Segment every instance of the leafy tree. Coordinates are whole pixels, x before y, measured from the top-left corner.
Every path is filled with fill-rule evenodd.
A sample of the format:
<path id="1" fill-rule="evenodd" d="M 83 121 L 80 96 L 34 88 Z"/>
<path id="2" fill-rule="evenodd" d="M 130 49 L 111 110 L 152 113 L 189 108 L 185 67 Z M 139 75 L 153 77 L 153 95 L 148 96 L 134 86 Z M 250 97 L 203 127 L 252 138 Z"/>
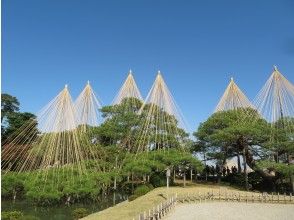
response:
<path id="1" fill-rule="evenodd" d="M 4 118 L 8 116 L 11 113 L 20 111 L 19 110 L 19 104 L 20 104 L 16 97 L 14 97 L 8 94 L 4 93 L 2 94 L 1 95 L 1 122 L 2 122 Z"/>
<path id="2" fill-rule="evenodd" d="M 102 145 L 117 145 L 123 148 L 131 150 L 133 152 L 149 149 L 149 150 L 175 148 L 188 144 L 189 142 L 188 134 L 182 129 L 178 127 L 178 123 L 175 117 L 169 114 L 159 107 L 153 104 L 146 104 L 139 114 L 138 113 L 143 103 L 139 100 L 134 98 L 125 98 L 121 103 L 116 105 L 103 107 L 101 111 L 105 121 L 101 126 L 96 128 L 96 137 Z M 138 145 L 144 146 L 144 149 L 138 149 Z"/>
<path id="3" fill-rule="evenodd" d="M 20 104 L 16 97 L 14 97 L 8 94 L 1 94 L 1 100 L 2 98 L 1 107 L 1 138 L 2 142 L 4 142 L 9 138 L 14 138 L 18 136 L 21 132 L 24 137 L 33 132 L 37 133 L 37 124 L 36 117 L 34 114 L 26 112 L 23 113 L 19 112 L 19 106 Z M 20 130 L 21 126 L 24 129 Z M 26 132 L 23 131 L 26 129 Z"/>
<path id="4" fill-rule="evenodd" d="M 8 138 L 14 138 L 16 137 L 25 139 L 26 136 L 29 136 L 33 139 L 35 138 L 30 136 L 35 135 L 34 136 L 36 137 L 37 133 L 38 133 L 36 116 L 34 114 L 26 112 L 22 113 L 18 112 L 15 112 L 10 114 L 7 117 L 7 126 L 4 131 L 4 133 L 2 139 L 5 140 Z M 20 134 L 23 137 L 19 137 Z M 25 142 L 24 140 L 23 145 Z"/>
<path id="5" fill-rule="evenodd" d="M 276 183 L 278 180 L 289 179 L 290 184 L 293 192 L 294 192 L 294 167 L 293 163 L 294 147 L 294 118 L 288 117 L 282 117 L 275 122 L 271 124 L 271 131 L 270 140 L 263 146 L 268 150 L 268 156 L 265 160 L 257 162 L 257 166 L 261 169 L 267 170 L 267 171 L 275 174 L 273 178 Z"/>
<path id="6" fill-rule="evenodd" d="M 205 122 L 201 124 L 197 132 L 194 133 L 197 139 L 197 144 L 202 146 L 199 149 L 208 151 L 210 158 L 215 159 L 223 165 L 225 163 L 226 159 L 234 156 L 241 155 L 246 163 L 244 163 L 244 170 L 248 166 L 268 181 L 275 182 L 277 179 L 285 177 L 285 173 L 289 178 L 291 175 L 292 165 L 289 164 L 289 157 L 284 155 L 293 155 L 293 130 L 289 129 L 286 129 L 285 124 L 287 124 L 287 128 L 293 128 L 292 119 L 283 119 L 283 122 L 279 121 L 272 124 L 268 123 L 263 119 L 259 115 L 254 109 L 239 109 L 228 111 L 218 112 L 214 114 Z M 245 171 L 245 180 L 246 188 L 248 188 L 248 183 L 247 174 Z M 266 163 L 263 161 L 268 161 L 270 159 L 271 163 Z"/>
<path id="7" fill-rule="evenodd" d="M 163 149 L 176 148 L 180 148 L 187 147 L 190 142 L 189 135 L 185 131 L 185 130 L 179 127 L 178 122 L 175 116 L 170 114 L 162 109 L 161 107 L 152 103 L 150 104 L 146 104 L 141 112 L 142 122 L 139 137 L 140 135 L 140 139 L 138 143 L 140 147 L 144 146 L 144 148 L 138 150 L 146 150 L 144 149 L 152 150 Z"/>
<path id="8" fill-rule="evenodd" d="M 161 150 L 146 152 L 142 152 L 137 155 L 135 159 L 130 156 L 126 159 L 123 169 L 125 173 L 132 173 L 136 179 L 142 179 L 143 182 L 146 182 L 146 176 L 150 176 L 151 179 L 158 179 L 158 177 L 163 177 L 164 184 L 166 180 L 165 177 L 165 173 L 167 168 L 173 169 L 180 170 L 185 173 L 189 169 L 193 168 L 195 170 L 202 170 L 203 166 L 201 162 L 190 154 L 190 153 L 175 149 L 168 150 Z"/>
<path id="9" fill-rule="evenodd" d="M 1 94 L 1 139 L 2 141 L 5 140 L 6 136 L 5 132 L 5 128 L 7 125 L 7 117 L 11 114 L 19 111 L 19 102 L 16 97 L 14 97 L 8 94 L 4 93 L 5 94 Z"/>
<path id="10" fill-rule="evenodd" d="M 269 140 L 270 128 L 267 122 L 259 116 L 259 115 L 254 109 L 241 109 L 218 112 L 214 114 L 205 122 L 200 125 L 198 131 L 193 134 L 197 137 L 197 142 L 207 149 L 209 157 L 217 160 L 220 165 L 223 166 L 228 158 L 242 155 L 244 163 L 244 170 L 246 170 L 246 163 L 253 169 L 257 169 L 253 156 L 258 156 L 262 157 L 260 150 L 260 146 L 264 145 Z M 246 171 L 245 176 L 247 182 Z M 247 183 L 246 188 L 248 188 Z"/>
<path id="11" fill-rule="evenodd" d="M 103 107 L 101 111 L 105 121 L 101 126 L 97 127 L 86 126 L 82 125 L 73 131 L 67 131 L 60 134 L 56 132 L 39 134 L 33 130 L 29 129 L 31 133 L 38 135 L 41 141 L 37 141 L 31 142 L 28 153 L 32 154 L 30 165 L 33 168 L 25 173 L 25 181 L 18 182 L 16 178 L 12 178 L 10 173 L 4 176 L 6 183 L 15 182 L 7 185 L 7 195 L 11 196 L 12 192 L 16 191 L 20 194 L 18 185 L 23 184 L 25 189 L 21 192 L 27 200 L 28 199 L 34 203 L 45 206 L 54 205 L 67 202 L 74 202 L 97 199 L 98 194 L 102 192 L 107 193 L 112 187 L 116 189 L 116 184 L 120 187 L 130 185 L 123 182 L 130 176 L 132 176 L 132 184 L 139 185 L 142 183 L 148 185 L 151 179 L 156 187 L 166 183 L 165 172 L 168 167 L 180 170 L 191 169 L 202 169 L 202 164 L 189 153 L 179 149 L 182 144 L 190 145 L 191 141 L 185 131 L 178 128 L 178 123 L 175 117 L 165 112 L 157 106 L 146 105 L 140 115 L 138 112 L 142 105 L 142 101 L 132 98 L 127 98 L 117 105 Z M 48 144 L 52 138 L 63 141 L 66 143 L 73 139 L 71 135 L 77 135 L 85 155 L 85 160 L 78 164 L 70 163 L 66 162 L 62 165 L 46 167 L 41 171 L 36 169 L 43 158 L 43 154 L 48 150 Z M 148 147 L 149 151 L 137 151 L 136 146 L 138 140 L 143 130 L 147 112 L 149 112 L 150 108 L 156 109 L 164 118 L 164 124 L 157 125 L 157 131 L 150 129 L 147 134 L 150 142 L 143 142 Z M 6 132 L 11 133 L 27 123 L 32 123 L 32 128 L 37 128 L 36 120 L 34 116 L 28 113 L 18 113 L 12 114 L 6 118 L 10 122 Z M 151 128 L 154 128 L 160 119 L 157 114 L 149 115 Z M 69 154 L 68 149 L 64 149 L 63 155 Z M 161 138 L 162 134 L 166 139 L 168 146 Z M 84 167 L 87 172 L 81 171 L 80 167 Z M 18 160 L 14 163 L 22 165 Z M 56 159 L 60 156 L 56 154 Z M 10 185 L 15 188 L 9 188 Z"/>
<path id="12" fill-rule="evenodd" d="M 126 148 L 134 145 L 137 132 L 141 122 L 140 117 L 137 113 L 141 106 L 142 102 L 135 98 L 124 98 L 121 103 L 116 105 L 110 106 L 106 106 L 101 109 L 102 115 L 105 119 L 105 122 L 101 126 L 96 128 L 96 138 L 99 139 L 99 142 L 104 145 L 118 145 Z"/>
<path id="13" fill-rule="evenodd" d="M 289 163 L 291 159 L 291 155 L 293 155 L 294 153 L 294 118 L 286 117 L 284 117 L 275 122 L 271 125 L 271 133 L 269 142 L 265 146 L 266 148 L 272 152 L 275 162 L 280 162 Z"/>

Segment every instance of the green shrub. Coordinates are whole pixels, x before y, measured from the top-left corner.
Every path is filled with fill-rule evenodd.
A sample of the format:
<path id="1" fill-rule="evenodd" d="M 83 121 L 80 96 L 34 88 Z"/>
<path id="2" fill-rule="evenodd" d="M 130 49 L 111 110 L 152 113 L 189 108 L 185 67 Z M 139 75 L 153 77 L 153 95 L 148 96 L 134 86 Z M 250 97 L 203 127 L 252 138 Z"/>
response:
<path id="1" fill-rule="evenodd" d="M 13 198 L 14 194 L 17 197 L 22 197 L 22 196 L 24 192 L 23 176 L 19 174 L 9 173 L 10 174 L 2 175 L 2 179 L 1 184 L 2 184 L 1 189 L 1 196 L 5 198 Z"/>
<path id="2" fill-rule="evenodd" d="M 150 191 L 149 187 L 145 185 L 141 185 L 137 187 L 134 192 L 135 195 L 140 196 L 144 195 Z"/>
<path id="3" fill-rule="evenodd" d="M 88 215 L 88 210 L 84 208 L 78 208 L 74 210 L 73 213 L 73 218 L 75 219 L 79 219 L 84 217 Z"/>
<path id="4" fill-rule="evenodd" d="M 131 201 L 132 201 L 141 196 L 144 195 L 153 189 L 153 186 L 151 184 L 147 184 L 145 185 L 141 185 L 136 188 L 133 195 L 129 196 L 128 200 Z"/>
<path id="5" fill-rule="evenodd" d="M 248 180 L 249 184 L 251 184 L 254 189 L 258 189 L 267 188 L 262 186 L 263 180 L 262 176 L 258 173 L 256 172 L 252 172 L 248 174 Z"/>
<path id="6" fill-rule="evenodd" d="M 40 175 L 35 178 L 28 179 L 25 184 L 26 195 L 26 199 L 39 206 L 48 206 L 57 205 L 65 202 L 69 197 L 71 202 L 93 201 L 97 199 L 101 189 L 99 186 L 99 182 L 96 181 L 95 176 L 91 174 L 91 175 L 79 177 L 75 172 L 71 173 L 67 173 L 70 172 L 64 168 L 64 170 L 56 170 L 55 176 L 52 177 L 52 170 L 48 170 L 48 177 L 44 179 L 44 176 Z M 56 183 L 57 174 L 60 182 Z"/>
<path id="7" fill-rule="evenodd" d="M 224 181 L 230 183 L 232 185 L 239 187 L 244 187 L 245 182 L 244 178 L 244 174 L 242 173 L 238 174 L 240 173 L 232 174 L 232 173 L 228 175 L 224 178 Z"/>
<path id="8" fill-rule="evenodd" d="M 158 187 L 165 186 L 166 184 L 166 178 L 164 174 L 161 174 L 157 173 L 153 175 L 150 178 L 150 182 L 154 187 Z"/>
<path id="9" fill-rule="evenodd" d="M 138 195 L 132 195 L 128 197 L 128 201 L 132 201 L 139 197 Z"/>
<path id="10" fill-rule="evenodd" d="M 23 213 L 19 211 L 8 211 L 6 212 L 2 212 L 1 215 L 1 219 L 4 220 L 19 220 L 23 219 Z"/>
<path id="11" fill-rule="evenodd" d="M 26 197 L 35 204 L 39 205 L 40 206 L 47 206 L 56 205 L 60 203 L 62 198 L 62 193 L 60 192 L 56 189 L 52 189 L 45 187 L 44 186 L 44 190 L 41 190 L 37 188 L 32 188 L 26 193 Z"/>

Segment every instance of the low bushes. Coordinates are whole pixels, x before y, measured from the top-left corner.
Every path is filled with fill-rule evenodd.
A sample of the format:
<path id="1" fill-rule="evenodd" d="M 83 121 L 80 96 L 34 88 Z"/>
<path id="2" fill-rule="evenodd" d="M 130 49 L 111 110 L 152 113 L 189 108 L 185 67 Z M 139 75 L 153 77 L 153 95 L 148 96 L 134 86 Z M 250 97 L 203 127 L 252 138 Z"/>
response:
<path id="1" fill-rule="evenodd" d="M 127 199 L 130 201 L 132 201 L 141 196 L 144 195 L 150 191 L 154 188 L 151 184 L 147 184 L 145 185 L 141 185 L 136 188 L 133 195 L 132 195 Z"/>
<path id="2" fill-rule="evenodd" d="M 65 170 L 60 170 L 54 174 L 52 170 L 40 174 L 33 172 L 29 172 L 21 174 L 11 172 L 2 176 L 2 187 L 1 198 L 12 200 L 14 197 L 28 200 L 33 204 L 40 206 L 49 206 L 70 203 L 91 201 L 95 201 L 101 192 L 100 182 L 98 181 L 97 174 L 95 173 L 82 176 L 67 174 Z M 56 177 L 58 174 L 59 178 Z"/>
<path id="3" fill-rule="evenodd" d="M 149 192 L 151 190 L 147 187 L 149 186 L 143 185 L 138 186 L 135 190 L 134 193 L 135 194 L 139 196 L 141 196 Z"/>
<path id="4" fill-rule="evenodd" d="M 77 220 L 82 218 L 88 215 L 89 213 L 87 209 L 83 208 L 78 208 L 74 210 L 72 214 L 74 219 Z"/>
<path id="5" fill-rule="evenodd" d="M 166 184 L 166 178 L 164 173 L 157 173 L 153 174 L 150 178 L 150 182 L 154 187 L 158 187 L 165 186 Z"/>
<path id="6" fill-rule="evenodd" d="M 245 181 L 244 174 L 242 173 L 238 174 L 240 173 L 232 174 L 232 173 L 228 175 L 223 178 L 224 181 L 230 183 L 232 185 L 239 187 L 244 187 Z"/>
<path id="7" fill-rule="evenodd" d="M 3 211 L 5 212 L 1 212 L 1 220 L 41 220 L 37 217 L 29 215 L 25 215 L 20 211 Z"/>
<path id="8" fill-rule="evenodd" d="M 62 193 L 58 191 L 55 189 L 45 188 L 44 191 L 34 190 L 29 190 L 26 194 L 26 198 L 31 201 L 31 202 L 40 206 L 48 206 L 55 205 L 59 204 L 62 199 Z"/>
<path id="9" fill-rule="evenodd" d="M 3 198 L 10 199 L 14 199 L 23 197 L 24 193 L 24 182 L 23 180 L 24 176 L 20 174 L 12 174 L 10 175 L 2 176 L 1 185 L 1 195 Z"/>
<path id="10" fill-rule="evenodd" d="M 1 220 L 22 220 L 24 216 L 22 212 L 18 211 L 4 211 L 6 212 L 1 212 Z"/>
<path id="11" fill-rule="evenodd" d="M 252 172 L 248 174 L 248 182 L 250 189 L 257 190 L 261 190 L 270 191 L 271 189 L 271 185 L 262 178 L 259 173 L 255 172 Z M 223 181 L 228 183 L 237 187 L 243 188 L 245 185 L 245 178 L 244 173 L 230 173 L 230 174 L 222 178 Z"/>

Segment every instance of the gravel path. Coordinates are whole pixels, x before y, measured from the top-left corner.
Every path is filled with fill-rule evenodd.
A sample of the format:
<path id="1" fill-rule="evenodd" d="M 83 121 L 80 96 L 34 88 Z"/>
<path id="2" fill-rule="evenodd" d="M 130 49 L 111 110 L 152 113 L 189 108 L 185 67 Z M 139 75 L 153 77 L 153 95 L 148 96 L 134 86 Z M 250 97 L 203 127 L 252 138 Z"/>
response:
<path id="1" fill-rule="evenodd" d="M 294 220 L 294 205 L 290 204 L 265 204 L 255 203 L 221 202 L 206 202 L 208 203 L 186 204 L 178 204 L 174 210 L 169 213 L 165 219 L 168 220 L 232 220 L 247 220 L 251 219 L 258 220 Z"/>

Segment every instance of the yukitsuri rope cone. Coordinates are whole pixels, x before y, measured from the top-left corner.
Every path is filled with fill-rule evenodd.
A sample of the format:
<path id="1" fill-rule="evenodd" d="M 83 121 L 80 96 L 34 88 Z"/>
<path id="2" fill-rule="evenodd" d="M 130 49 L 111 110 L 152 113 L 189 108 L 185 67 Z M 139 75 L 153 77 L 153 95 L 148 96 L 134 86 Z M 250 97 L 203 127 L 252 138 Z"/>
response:
<path id="1" fill-rule="evenodd" d="M 251 108 L 253 107 L 251 103 L 244 93 L 241 90 L 234 81 L 232 77 L 230 81 L 230 82 L 226 89 L 217 106 L 216 107 L 215 112 L 221 111 L 234 110 L 238 108 Z"/>
<path id="2" fill-rule="evenodd" d="M 33 178 L 40 182 L 40 187 L 48 187 L 47 180 L 56 185 L 62 184 L 62 182 L 72 182 L 74 185 L 82 176 L 87 175 L 87 170 L 85 164 L 86 159 L 96 161 L 97 158 L 92 149 L 89 141 L 84 136 L 84 132 L 82 132 L 81 126 L 94 126 L 97 122 L 96 108 L 98 104 L 97 100 L 89 84 L 85 88 L 77 100 L 76 106 L 73 102 L 67 84 L 59 94 L 42 109 L 35 119 L 31 119 L 26 123 L 2 145 L 2 169 L 5 173 L 12 172 L 19 174 L 28 172 L 28 178 Z"/>
<path id="3" fill-rule="evenodd" d="M 132 71 L 130 70 L 126 80 L 125 81 L 122 86 L 112 103 L 113 105 L 120 104 L 124 99 L 129 98 L 133 98 L 143 101 L 143 99 L 135 81 Z"/>
<path id="4" fill-rule="evenodd" d="M 185 139 L 188 135 L 186 132 L 186 124 L 180 111 L 174 100 L 174 99 L 165 82 L 159 70 L 154 83 L 148 94 L 148 95 L 143 105 L 139 111 L 139 114 L 142 115 L 143 122 L 143 126 L 140 132 L 139 139 L 137 144 L 137 148 L 138 152 L 151 150 L 158 149 L 166 149 L 178 147 L 182 147 L 185 143 Z"/>

